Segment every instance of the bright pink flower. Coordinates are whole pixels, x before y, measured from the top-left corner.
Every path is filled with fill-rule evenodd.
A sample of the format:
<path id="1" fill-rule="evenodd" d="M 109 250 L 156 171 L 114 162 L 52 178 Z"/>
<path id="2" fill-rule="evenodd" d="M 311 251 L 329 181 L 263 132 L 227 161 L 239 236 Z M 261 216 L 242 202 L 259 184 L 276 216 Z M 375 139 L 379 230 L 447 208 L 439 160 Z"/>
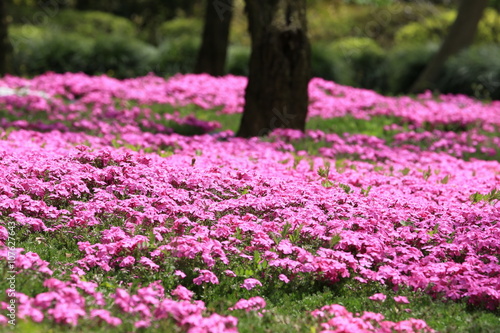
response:
<path id="1" fill-rule="evenodd" d="M 394 297 L 395 302 L 402 304 L 408 304 L 410 303 L 408 299 L 406 298 L 408 297 L 402 296 L 398 296 Z"/>
<path id="2" fill-rule="evenodd" d="M 193 282 L 198 285 L 202 284 L 204 282 L 209 282 L 213 284 L 219 284 L 219 281 L 216 275 L 212 272 L 208 270 L 200 270 L 199 272 L 200 274 L 198 278 L 193 279 Z"/>
<path id="3" fill-rule="evenodd" d="M 236 277 L 236 275 L 233 271 L 229 270 L 225 270 L 224 273 L 226 276 L 235 277 Z"/>
<path id="4" fill-rule="evenodd" d="M 233 311 L 234 310 L 243 309 L 247 311 L 254 310 L 258 310 L 263 308 L 267 305 L 265 301 L 262 297 L 256 296 L 257 297 L 252 297 L 248 300 L 244 299 L 240 299 L 235 305 L 229 308 L 229 310 Z"/>
<path id="5" fill-rule="evenodd" d="M 385 301 L 387 296 L 381 293 L 377 293 L 367 298 L 371 299 L 369 300 L 377 301 L 381 301 L 381 302 Z"/>
<path id="6" fill-rule="evenodd" d="M 253 278 L 249 278 L 244 280 L 243 284 L 240 285 L 241 288 L 246 288 L 244 289 L 250 290 L 256 287 L 257 286 L 262 286 L 262 283 L 258 280 Z"/>
<path id="7" fill-rule="evenodd" d="M 153 270 L 158 270 L 160 266 L 156 264 L 150 259 L 146 257 L 141 257 L 141 259 L 139 261 L 141 264 L 147 267 L 148 267 Z"/>
<path id="8" fill-rule="evenodd" d="M 289 283 L 289 281 L 290 281 L 286 275 L 282 274 L 280 274 L 278 278 L 285 283 Z"/>
<path id="9" fill-rule="evenodd" d="M 194 294 L 194 292 L 193 292 L 181 285 L 178 285 L 171 293 L 172 296 L 176 296 L 177 298 L 181 300 L 190 301 L 192 298 Z"/>
<path id="10" fill-rule="evenodd" d="M 150 320 L 140 320 L 136 322 L 135 321 L 134 326 L 136 328 L 147 328 L 151 326 L 151 324 Z"/>
<path id="11" fill-rule="evenodd" d="M 179 270 L 176 270 L 174 273 L 174 275 L 178 276 L 182 279 L 186 277 L 186 274 L 183 272 Z"/>
<path id="12" fill-rule="evenodd" d="M 90 313 L 90 318 L 99 318 L 106 322 L 110 325 L 113 326 L 117 326 L 121 324 L 122 323 L 121 319 L 112 316 L 109 311 L 102 309 L 92 309 Z"/>
<path id="13" fill-rule="evenodd" d="M 119 266 L 121 267 L 125 267 L 132 266 L 135 262 L 135 258 L 131 256 L 127 256 L 121 261 Z M 148 259 L 149 258 L 144 258 L 146 259 Z M 141 261 L 143 257 L 142 256 Z M 142 261 L 141 262 L 142 264 Z"/>

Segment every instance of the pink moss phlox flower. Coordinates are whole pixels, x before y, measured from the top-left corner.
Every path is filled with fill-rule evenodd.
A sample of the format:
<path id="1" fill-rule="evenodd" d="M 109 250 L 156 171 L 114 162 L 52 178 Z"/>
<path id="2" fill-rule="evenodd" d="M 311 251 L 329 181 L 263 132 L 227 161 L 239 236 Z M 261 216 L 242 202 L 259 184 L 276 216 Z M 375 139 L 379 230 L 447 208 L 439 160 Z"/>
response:
<path id="1" fill-rule="evenodd" d="M 212 272 L 208 270 L 199 270 L 200 275 L 197 278 L 193 279 L 193 282 L 198 285 L 200 285 L 204 282 L 209 282 L 213 284 L 219 284 L 219 281 L 216 275 Z"/>
<path id="2" fill-rule="evenodd" d="M 266 307 L 266 303 L 264 299 L 263 298 L 259 296 L 255 296 L 248 299 L 240 299 L 236 304 L 228 309 L 232 311 L 237 310 L 246 310 L 247 312 L 253 310 L 258 310 L 262 309 Z"/>
<path id="3" fill-rule="evenodd" d="M 90 311 L 90 318 L 98 318 L 104 321 L 110 325 L 112 326 L 116 326 L 121 325 L 122 321 L 121 319 L 112 316 L 109 311 L 102 309 L 94 309 Z"/>
<path id="4" fill-rule="evenodd" d="M 134 323 L 134 327 L 137 328 L 147 328 L 151 326 L 151 321 L 149 320 L 139 320 Z"/>
<path id="5" fill-rule="evenodd" d="M 177 270 L 174 272 L 174 276 L 175 275 L 181 278 L 182 279 L 186 277 L 186 274 L 183 272 L 179 270 Z"/>
<path id="6" fill-rule="evenodd" d="M 235 277 L 237 276 L 233 271 L 229 270 L 225 270 L 224 273 L 225 275 L 231 277 Z"/>
<path id="7" fill-rule="evenodd" d="M 142 258 L 138 262 L 145 266 L 153 270 L 158 270 L 160 266 L 156 264 L 150 259 L 146 257 L 140 257 Z"/>
<path id="8" fill-rule="evenodd" d="M 410 303 L 408 299 L 406 298 L 408 297 L 402 296 L 396 296 L 395 295 L 394 300 L 396 303 L 404 304 L 408 304 Z"/>
<path id="9" fill-rule="evenodd" d="M 377 293 L 367 298 L 371 299 L 369 300 L 384 302 L 386 300 L 387 296 L 385 294 L 379 293 Z"/>
<path id="10" fill-rule="evenodd" d="M 244 288 L 248 290 L 251 290 L 257 286 L 262 286 L 262 284 L 259 280 L 252 278 L 247 278 L 249 279 L 245 279 L 243 283 L 239 286 L 242 288 Z"/>
<path id="11" fill-rule="evenodd" d="M 194 292 L 193 292 L 181 285 L 178 285 L 171 293 L 171 295 L 177 297 L 177 299 L 181 300 L 190 301 L 192 298 L 194 294 Z"/>
<path id="12" fill-rule="evenodd" d="M 411 318 L 408 320 L 397 322 L 385 321 L 385 316 L 379 313 L 365 312 L 360 315 L 349 312 L 344 306 L 333 304 L 335 305 L 327 305 L 311 312 L 312 316 L 321 320 L 322 332 L 394 332 L 417 333 L 434 333 L 435 331 L 428 326 L 424 321 Z"/>
<path id="13" fill-rule="evenodd" d="M 286 275 L 282 274 L 280 274 L 278 278 L 285 283 L 289 283 L 290 280 L 289 279 Z"/>
<path id="14" fill-rule="evenodd" d="M 136 261 L 134 257 L 130 256 L 128 256 L 124 258 L 123 259 L 118 266 L 123 267 L 127 267 L 132 266 L 135 262 Z"/>

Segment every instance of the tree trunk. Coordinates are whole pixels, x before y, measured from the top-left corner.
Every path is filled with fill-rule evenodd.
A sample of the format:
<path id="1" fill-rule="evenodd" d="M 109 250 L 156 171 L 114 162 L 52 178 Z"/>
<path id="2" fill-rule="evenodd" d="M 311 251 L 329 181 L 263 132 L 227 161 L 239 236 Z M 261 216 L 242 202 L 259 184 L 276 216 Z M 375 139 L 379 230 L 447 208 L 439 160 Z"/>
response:
<path id="1" fill-rule="evenodd" d="M 0 49 L 0 76 L 4 76 L 6 74 L 10 72 L 12 47 L 9 38 L 8 33 L 7 4 L 7 0 L 2 0 L 0 3 L 0 44 L 1 42 Z"/>
<path id="2" fill-rule="evenodd" d="M 448 58 L 458 53 L 472 44 L 477 31 L 478 24 L 488 3 L 488 0 L 461 0 L 456 18 L 440 48 L 436 55 L 434 56 L 415 82 L 410 90 L 411 93 L 416 93 L 428 88 L 432 88 L 433 85 Z"/>
<path id="3" fill-rule="evenodd" d="M 215 76 L 221 76 L 225 74 L 225 67 L 227 51 L 229 40 L 229 29 L 233 11 L 233 0 L 206 0 L 206 9 L 203 36 L 202 37 L 202 44 L 198 56 L 194 71 L 196 73 L 206 73 Z"/>
<path id="4" fill-rule="evenodd" d="M 246 9 L 249 20 L 249 28 L 252 44 L 252 48 L 249 67 L 249 76 L 245 94 L 245 103 L 243 116 L 237 136 L 244 137 L 249 137 L 266 135 L 275 128 L 287 128 L 304 130 L 308 108 L 308 85 L 310 78 L 310 46 L 307 34 L 306 7 L 306 0 L 246 0 Z"/>

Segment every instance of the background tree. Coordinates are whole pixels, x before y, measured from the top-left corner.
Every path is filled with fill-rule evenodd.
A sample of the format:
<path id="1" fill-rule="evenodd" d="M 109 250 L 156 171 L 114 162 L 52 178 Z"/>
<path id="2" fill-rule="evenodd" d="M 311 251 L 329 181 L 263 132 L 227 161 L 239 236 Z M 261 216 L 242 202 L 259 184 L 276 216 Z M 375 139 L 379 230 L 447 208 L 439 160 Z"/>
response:
<path id="1" fill-rule="evenodd" d="M 416 93 L 428 88 L 432 88 L 446 61 L 450 57 L 458 53 L 472 44 L 477 31 L 478 25 L 483 13 L 489 2 L 488 0 L 461 0 L 458 10 L 457 16 L 447 35 L 438 51 L 425 68 L 413 85 L 409 92 Z"/>
<path id="2" fill-rule="evenodd" d="M 243 116 L 237 136 L 248 137 L 264 135 L 276 128 L 288 128 L 304 130 L 308 107 L 308 85 L 310 78 L 310 46 L 307 34 L 306 5 L 306 0 L 247 0 L 246 4 L 252 47 L 250 59 L 248 83 L 245 93 L 245 103 Z"/>
<path id="3" fill-rule="evenodd" d="M 8 25 L 7 4 L 7 0 L 2 0 L 0 3 L 0 44 L 1 42 L 0 49 L 0 77 L 10 72 L 9 67 L 10 69 L 10 62 L 12 47 L 9 40 L 8 33 Z"/>
<path id="4" fill-rule="evenodd" d="M 229 40 L 229 30 L 233 12 L 233 0 L 206 0 L 206 6 L 204 28 L 202 38 L 202 43 L 198 55 L 196 64 L 194 69 L 194 73 L 206 73 L 215 76 L 221 76 L 225 74 L 225 65 Z"/>

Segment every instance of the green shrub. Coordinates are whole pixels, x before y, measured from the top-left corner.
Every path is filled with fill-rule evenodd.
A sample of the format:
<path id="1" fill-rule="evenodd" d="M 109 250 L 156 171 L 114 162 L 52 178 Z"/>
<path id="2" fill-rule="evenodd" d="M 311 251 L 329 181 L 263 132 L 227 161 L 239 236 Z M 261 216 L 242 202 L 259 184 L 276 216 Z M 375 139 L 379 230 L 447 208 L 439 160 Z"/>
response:
<path id="1" fill-rule="evenodd" d="M 48 71 L 60 73 L 69 72 L 84 72 L 90 74 L 106 74 L 120 78 L 144 75 L 155 70 L 153 62 L 157 57 L 157 49 L 138 40 L 116 35 L 103 35 L 95 39 L 90 38 L 74 33 L 66 33 L 55 31 L 45 31 L 36 27 L 32 29 L 20 29 L 15 28 L 10 30 L 10 38 L 17 41 L 14 45 L 14 66 L 16 74 L 30 76 L 41 74 Z"/>
<path id="2" fill-rule="evenodd" d="M 47 71 L 52 71 L 60 73 L 84 71 L 89 62 L 89 58 L 93 48 L 93 40 L 73 33 L 53 33 L 42 36 L 43 38 L 22 39 L 22 42 L 14 46 L 14 66 L 16 74 L 30 76 L 41 74 Z M 10 37 L 15 39 L 15 32 L 13 32 L 14 37 Z"/>
<path id="3" fill-rule="evenodd" d="M 500 59 L 498 56 L 500 53 L 500 45 L 490 44 L 488 45 L 479 45 L 465 50 L 448 61 L 445 67 L 445 72 L 438 85 L 441 92 L 446 93 L 458 93 L 476 96 L 479 98 L 500 100 Z"/>
<path id="4" fill-rule="evenodd" d="M 446 36 L 448 29 L 453 23 L 456 17 L 456 11 L 451 10 L 443 13 L 436 17 L 429 18 L 420 23 L 416 22 L 407 24 L 398 31 L 395 36 L 395 40 L 396 44 L 409 43 L 416 43 L 439 42 Z M 487 8 L 479 24 L 476 39 L 476 43 L 496 43 L 500 42 L 500 16 L 496 10 L 489 8 Z"/>
<path id="5" fill-rule="evenodd" d="M 250 55 L 251 53 L 250 47 L 246 46 L 236 45 L 231 45 L 228 49 L 226 64 L 226 71 L 231 74 L 236 75 L 248 76 Z"/>
<path id="6" fill-rule="evenodd" d="M 120 36 L 102 36 L 96 39 L 86 71 L 92 74 L 105 74 L 119 78 L 131 77 L 144 75 L 153 70 L 151 66 L 153 61 L 157 55 L 157 49 L 141 41 Z"/>
<path id="7" fill-rule="evenodd" d="M 396 47 L 388 52 L 383 63 L 378 72 L 379 82 L 380 86 L 373 87 L 382 92 L 390 94 L 399 94 L 407 92 L 418 77 L 437 50 L 440 44 L 434 43 L 430 43 L 425 45 L 411 44 L 403 44 Z"/>
<path id="8" fill-rule="evenodd" d="M 191 72 L 194 68 L 201 41 L 199 36 L 195 38 L 185 37 L 174 38 L 165 40 L 158 48 L 158 55 L 154 61 L 155 65 L 155 72 L 162 75 L 167 76 L 180 72 L 183 73 Z"/>
<path id="9" fill-rule="evenodd" d="M 319 3 L 308 8 L 308 28 L 310 37 L 313 42 L 318 41 L 330 41 L 347 37 L 366 37 L 375 39 L 379 45 L 388 46 L 393 45 L 394 34 L 402 27 L 411 22 L 418 22 L 423 20 L 428 17 L 433 17 L 443 11 L 442 7 L 438 7 L 423 1 L 417 3 L 401 2 L 399 1 L 387 6 L 350 5 L 340 4 L 331 4 Z"/>
<path id="10" fill-rule="evenodd" d="M 64 32 L 68 31 L 77 33 L 84 36 L 91 37 L 99 36 L 105 34 L 114 34 L 126 37 L 134 37 L 136 34 L 136 29 L 134 23 L 125 18 L 116 16 L 109 13 L 94 11 L 61 10 L 57 15 L 50 19 L 49 24 L 55 28 L 61 29 Z"/>
<path id="11" fill-rule="evenodd" d="M 201 20 L 196 18 L 177 18 L 172 20 L 167 21 L 160 25 L 157 31 L 157 41 L 161 43 L 167 40 L 177 39 L 200 38 L 202 31 L 203 24 Z"/>
<path id="12" fill-rule="evenodd" d="M 328 44 L 322 43 L 313 43 L 311 51 L 311 69 L 313 77 L 318 77 L 333 81 L 338 82 L 342 81 L 342 69 L 340 66 L 341 61 L 340 61 L 338 56 L 332 55 L 329 49 Z M 350 77 L 350 75 L 344 75 L 345 76 Z"/>
<path id="13" fill-rule="evenodd" d="M 368 88 L 374 87 L 377 77 L 375 69 L 379 67 L 383 60 L 384 56 L 384 51 L 373 39 L 367 38 L 360 38 L 353 37 L 342 39 L 331 44 L 329 48 L 330 53 L 334 56 L 334 60 L 338 61 L 337 70 L 339 74 L 338 80 L 339 83 Z"/>
<path id="14" fill-rule="evenodd" d="M 491 8 L 487 8 L 484 13 L 483 17 L 480 22 L 478 26 L 477 38 L 477 42 L 486 44 L 493 43 L 500 43 L 500 16 L 499 12 Z"/>

